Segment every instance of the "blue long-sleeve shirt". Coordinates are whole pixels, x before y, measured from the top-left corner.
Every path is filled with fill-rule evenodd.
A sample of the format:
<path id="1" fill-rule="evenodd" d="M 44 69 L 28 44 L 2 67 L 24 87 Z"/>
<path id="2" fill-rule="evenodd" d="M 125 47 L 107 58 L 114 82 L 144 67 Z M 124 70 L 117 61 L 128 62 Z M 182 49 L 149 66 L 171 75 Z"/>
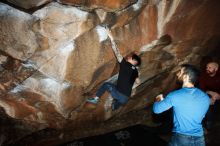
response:
<path id="1" fill-rule="evenodd" d="M 169 109 L 173 106 L 173 121 L 174 125 L 172 131 L 175 132 L 182 134 L 194 136 L 202 136 L 203 134 L 203 129 L 201 123 L 209 107 L 210 101 L 210 99 L 207 94 L 200 90 L 200 89 L 193 87 L 195 88 L 183 88 L 169 93 L 165 99 L 159 102 L 155 102 L 153 106 L 153 109 L 154 113 L 160 113 Z"/>

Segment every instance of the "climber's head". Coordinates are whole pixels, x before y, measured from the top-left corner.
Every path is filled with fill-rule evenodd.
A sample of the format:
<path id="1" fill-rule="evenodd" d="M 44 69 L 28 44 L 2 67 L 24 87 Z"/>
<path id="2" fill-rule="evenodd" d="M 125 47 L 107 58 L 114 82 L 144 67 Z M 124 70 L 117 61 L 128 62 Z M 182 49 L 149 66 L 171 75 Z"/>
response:
<path id="1" fill-rule="evenodd" d="M 141 59 L 137 54 L 133 53 L 127 57 L 127 61 L 133 65 L 136 66 L 140 66 L 141 64 Z"/>

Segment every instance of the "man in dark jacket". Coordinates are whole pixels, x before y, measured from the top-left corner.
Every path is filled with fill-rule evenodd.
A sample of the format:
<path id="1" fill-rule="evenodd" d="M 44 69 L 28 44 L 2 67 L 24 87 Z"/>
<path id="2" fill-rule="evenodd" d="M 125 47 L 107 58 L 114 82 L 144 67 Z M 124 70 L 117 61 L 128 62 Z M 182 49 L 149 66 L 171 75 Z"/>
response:
<path id="1" fill-rule="evenodd" d="M 220 99 L 220 77 L 219 66 L 217 62 L 210 61 L 206 66 L 206 72 L 203 72 L 200 77 L 199 84 L 200 88 L 209 95 L 209 96 L 211 100 L 210 107 L 206 115 L 206 117 L 204 121 L 204 125 L 207 130 L 210 130 L 212 126 L 213 120 L 213 116 L 216 106 L 216 101 Z"/>

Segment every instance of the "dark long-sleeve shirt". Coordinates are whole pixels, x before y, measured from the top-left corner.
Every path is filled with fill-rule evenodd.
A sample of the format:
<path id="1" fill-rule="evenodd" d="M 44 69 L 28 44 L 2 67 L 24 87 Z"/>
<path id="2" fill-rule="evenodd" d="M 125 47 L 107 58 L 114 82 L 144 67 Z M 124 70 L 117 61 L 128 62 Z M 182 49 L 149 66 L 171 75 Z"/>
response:
<path id="1" fill-rule="evenodd" d="M 216 92 L 220 94 L 220 74 L 219 72 L 214 76 L 212 77 L 210 76 L 206 73 L 202 73 L 199 80 L 199 87 L 204 91 L 212 91 Z"/>

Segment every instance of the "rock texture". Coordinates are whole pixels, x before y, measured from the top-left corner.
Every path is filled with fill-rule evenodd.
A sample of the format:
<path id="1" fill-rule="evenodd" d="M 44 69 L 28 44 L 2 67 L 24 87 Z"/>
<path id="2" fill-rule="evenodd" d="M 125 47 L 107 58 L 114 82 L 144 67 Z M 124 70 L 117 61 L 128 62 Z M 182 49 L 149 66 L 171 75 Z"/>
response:
<path id="1" fill-rule="evenodd" d="M 35 1 L 31 0 L 24 0 L 26 1 L 20 0 L 6 0 L 9 2 L 13 4 L 22 8 L 28 9 L 37 7 L 45 4 L 50 2 L 51 1 L 53 0 L 33 0 Z"/>
<path id="2" fill-rule="evenodd" d="M 127 7 L 132 4 L 133 4 L 138 1 L 136 0 L 105 0 L 107 1 L 99 0 L 86 0 L 88 1 L 84 0 L 85 1 L 79 0 L 58 0 L 58 2 L 71 5 L 83 7 L 91 9 L 100 8 L 106 9 L 108 10 L 115 11 L 126 8 Z"/>
<path id="3" fill-rule="evenodd" d="M 151 121 L 151 106 L 155 97 L 158 93 L 170 91 L 175 83 L 175 72 L 179 64 L 186 63 L 199 65 L 201 58 L 207 55 L 218 55 L 220 30 L 219 26 L 220 0 L 196 0 L 192 1 L 186 0 L 139 0 L 129 1 L 125 0 L 111 1 L 96 0 L 90 1 L 66 0 L 53 1 L 39 0 L 34 2 L 30 1 L 8 0 L 13 6 L 0 2 L 0 100 L 1 114 L 0 118 L 2 130 L 0 134 L 0 145 L 55 145 L 79 138 L 103 133 L 145 121 Z M 117 81 L 118 64 L 111 47 L 111 43 L 103 26 L 108 26 L 112 31 L 114 39 L 118 46 L 122 55 L 125 56 L 134 51 L 138 53 L 142 59 L 140 70 L 141 85 L 134 87 L 131 98 L 126 105 L 115 111 L 111 111 L 112 97 L 107 93 L 101 98 L 101 102 L 97 106 L 85 102 L 87 98 L 93 96 L 100 85 L 107 80 L 113 82 Z M 144 116 L 135 112 L 147 107 Z M 28 9 L 34 8 L 31 12 L 19 10 L 18 7 Z M 6 121 L 9 121 L 19 126 L 10 127 Z M 130 118 L 136 114 L 140 117 Z M 17 131 L 10 135 L 11 131 Z"/>
<path id="4" fill-rule="evenodd" d="M 20 11 L 5 4 L 1 3 L 0 4 L 0 19 L 1 17 L 0 30 L 1 34 L 0 39 L 1 45 L 0 50 L 4 51 L 4 52 L 13 57 L 24 61 L 32 56 L 35 51 L 38 47 L 38 44 L 36 40 L 36 35 L 30 28 L 32 27 L 34 20 L 34 16 L 31 15 Z"/>

